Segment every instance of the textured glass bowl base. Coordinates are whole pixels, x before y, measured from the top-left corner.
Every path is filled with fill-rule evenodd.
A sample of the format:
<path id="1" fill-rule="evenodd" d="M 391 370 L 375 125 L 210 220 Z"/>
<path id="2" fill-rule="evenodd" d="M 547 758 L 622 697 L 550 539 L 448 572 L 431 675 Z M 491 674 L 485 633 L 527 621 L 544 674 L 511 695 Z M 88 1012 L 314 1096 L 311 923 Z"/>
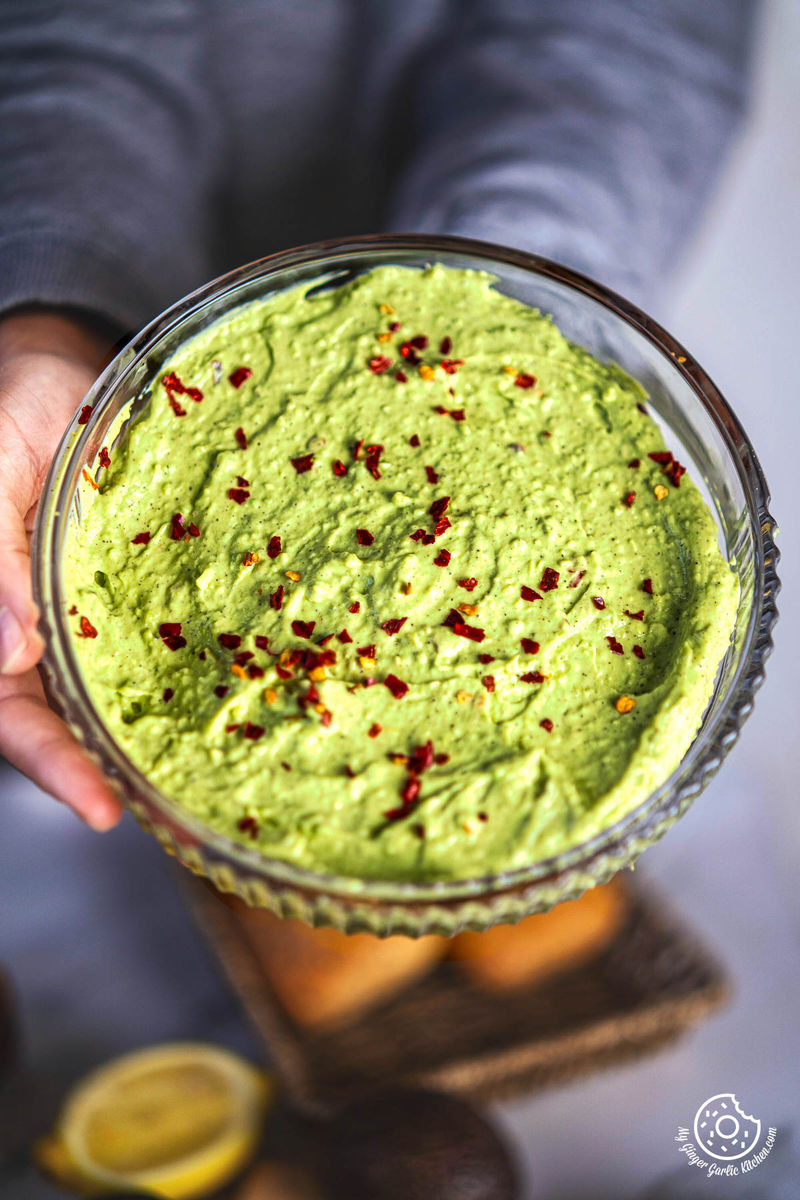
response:
<path id="1" fill-rule="evenodd" d="M 516 921 L 577 896 L 629 866 L 679 818 L 720 767 L 752 708 L 754 695 L 762 681 L 777 612 L 777 558 L 766 484 L 750 441 L 718 390 L 688 352 L 645 314 L 597 284 L 554 263 L 521 252 L 457 238 L 408 236 L 380 236 L 302 247 L 247 266 L 209 284 L 156 319 L 116 357 L 85 398 L 94 411 L 85 426 L 73 419 L 54 458 L 39 506 L 33 543 L 34 589 L 46 645 L 42 674 L 50 702 L 115 786 L 124 804 L 171 855 L 224 893 L 235 894 L 251 906 L 344 931 L 391 935 L 451 934 Z M 128 412 L 147 403 L 148 388 L 169 356 L 183 342 L 234 307 L 304 282 L 332 284 L 379 265 L 423 266 L 433 262 L 493 272 L 499 289 L 553 316 L 563 333 L 601 359 L 616 361 L 646 387 L 651 413 L 666 429 L 669 442 L 705 494 L 719 525 L 720 543 L 739 577 L 740 605 L 731 640 L 700 730 L 677 770 L 640 805 L 595 838 L 548 861 L 485 878 L 435 882 L 387 882 L 328 876 L 265 857 L 207 827 L 154 787 L 131 762 L 107 730 L 78 664 L 60 571 L 68 529 L 80 520 L 79 485 L 83 469 L 93 470 L 100 450 Z"/>

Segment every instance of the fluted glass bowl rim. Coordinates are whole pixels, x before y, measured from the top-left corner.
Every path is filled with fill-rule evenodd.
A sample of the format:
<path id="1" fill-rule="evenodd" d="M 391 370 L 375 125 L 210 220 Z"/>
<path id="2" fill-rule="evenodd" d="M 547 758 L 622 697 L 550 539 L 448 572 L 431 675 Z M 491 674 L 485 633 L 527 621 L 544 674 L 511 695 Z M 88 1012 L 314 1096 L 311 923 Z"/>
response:
<path id="1" fill-rule="evenodd" d="M 748 436 L 717 387 L 687 349 L 642 310 L 596 281 L 560 264 L 528 252 L 461 237 L 406 234 L 375 234 L 318 242 L 270 255 L 218 277 L 168 308 L 133 337 L 96 380 L 83 402 L 94 409 L 88 423 L 79 425 L 77 410 L 53 458 L 38 508 L 32 546 L 34 585 L 46 647 L 42 671 L 52 702 L 111 779 L 139 819 L 196 872 L 216 877 L 217 884 L 259 904 L 257 882 L 266 884 L 263 902 L 276 907 L 280 889 L 297 890 L 307 897 L 328 898 L 335 910 L 337 902 L 426 907 L 533 890 L 550 880 L 564 898 L 555 881 L 571 877 L 573 894 L 631 861 L 666 830 L 711 778 L 736 740 L 764 676 L 764 662 L 772 647 L 772 630 L 777 617 L 777 558 L 766 480 Z M 406 881 L 363 879 L 318 872 L 260 854 L 211 829 L 153 786 L 112 739 L 83 684 L 67 622 L 60 573 L 60 556 L 72 501 L 67 479 L 76 459 L 84 460 L 87 444 L 126 375 L 161 343 L 177 323 L 212 300 L 247 283 L 266 282 L 296 267 L 308 268 L 319 259 L 321 276 L 347 268 L 348 259 L 357 258 L 362 269 L 371 255 L 385 264 L 387 254 L 436 260 L 438 255 L 463 255 L 470 266 L 519 268 L 572 290 L 612 312 L 656 348 L 691 389 L 723 440 L 745 494 L 756 553 L 752 604 L 739 662 L 724 696 L 675 771 L 637 807 L 596 836 L 556 856 L 504 872 L 460 880 Z M 175 828 L 212 855 L 218 869 L 211 872 L 202 855 L 181 853 L 182 838 L 169 835 Z"/>

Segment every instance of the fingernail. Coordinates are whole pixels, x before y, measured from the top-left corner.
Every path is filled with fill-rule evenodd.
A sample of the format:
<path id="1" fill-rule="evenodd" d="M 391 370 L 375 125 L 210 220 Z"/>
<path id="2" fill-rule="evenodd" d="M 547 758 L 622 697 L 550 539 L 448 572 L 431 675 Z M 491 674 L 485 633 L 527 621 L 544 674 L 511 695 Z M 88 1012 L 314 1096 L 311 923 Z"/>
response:
<path id="1" fill-rule="evenodd" d="M 27 640 L 19 620 L 13 610 L 3 606 L 0 610 L 0 673 L 5 673 L 12 669 L 15 663 L 25 651 L 27 644 Z"/>

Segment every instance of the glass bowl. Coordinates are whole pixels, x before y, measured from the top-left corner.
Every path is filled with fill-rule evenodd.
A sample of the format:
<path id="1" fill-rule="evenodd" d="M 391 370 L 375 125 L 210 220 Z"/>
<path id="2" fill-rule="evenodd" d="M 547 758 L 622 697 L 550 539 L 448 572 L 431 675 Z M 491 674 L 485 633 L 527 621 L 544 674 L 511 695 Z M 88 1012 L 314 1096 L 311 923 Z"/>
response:
<path id="1" fill-rule="evenodd" d="M 271 256 L 220 277 L 173 306 L 138 334 L 109 365 L 85 399 L 94 409 L 86 425 L 73 418 L 55 455 L 39 506 L 34 535 L 34 589 L 46 645 L 42 671 L 49 700 L 109 778 L 140 823 L 189 869 L 252 906 L 349 932 L 451 935 L 465 928 L 480 929 L 545 910 L 611 878 L 666 832 L 716 773 L 752 709 L 755 692 L 762 682 L 776 616 L 777 558 L 765 479 L 747 435 L 715 386 L 687 351 L 643 312 L 591 280 L 550 261 L 523 252 L 455 237 L 377 235 L 315 244 Z M 338 283 L 379 265 L 425 266 L 433 262 L 493 272 L 500 290 L 553 316 L 563 333 L 602 360 L 614 360 L 647 388 L 652 415 L 668 429 L 669 445 L 677 444 L 717 517 L 722 547 L 740 577 L 740 603 L 733 636 L 701 728 L 677 770 L 641 804 L 600 835 L 560 855 L 513 871 L 472 879 L 421 883 L 368 881 L 317 873 L 266 857 L 212 831 L 155 788 L 128 759 L 104 725 L 79 668 L 68 623 L 61 565 L 67 529 L 80 518 L 79 484 L 83 467 L 92 470 L 101 447 L 118 429 L 125 414 L 148 403 L 150 384 L 179 344 L 234 307 L 301 283 Z"/>

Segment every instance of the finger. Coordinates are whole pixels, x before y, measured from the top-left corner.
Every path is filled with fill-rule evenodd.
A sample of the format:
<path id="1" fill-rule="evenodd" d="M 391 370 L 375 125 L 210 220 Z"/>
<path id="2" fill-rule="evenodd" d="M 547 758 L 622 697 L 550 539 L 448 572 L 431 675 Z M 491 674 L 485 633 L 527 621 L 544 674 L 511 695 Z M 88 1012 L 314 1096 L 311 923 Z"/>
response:
<path id="1" fill-rule="evenodd" d="M 43 642 L 37 630 L 38 610 L 32 600 L 31 567 L 28 539 L 23 516 L 9 496 L 0 494 L 0 674 L 18 674 L 30 670 L 41 657 Z"/>
<path id="2" fill-rule="evenodd" d="M 105 831 L 117 823 L 122 813 L 121 805 L 110 785 L 61 720 L 46 705 L 38 676 L 34 672 L 20 680 L 5 680 L 0 694 L 0 753 L 42 789 L 68 806 L 95 830 Z"/>

